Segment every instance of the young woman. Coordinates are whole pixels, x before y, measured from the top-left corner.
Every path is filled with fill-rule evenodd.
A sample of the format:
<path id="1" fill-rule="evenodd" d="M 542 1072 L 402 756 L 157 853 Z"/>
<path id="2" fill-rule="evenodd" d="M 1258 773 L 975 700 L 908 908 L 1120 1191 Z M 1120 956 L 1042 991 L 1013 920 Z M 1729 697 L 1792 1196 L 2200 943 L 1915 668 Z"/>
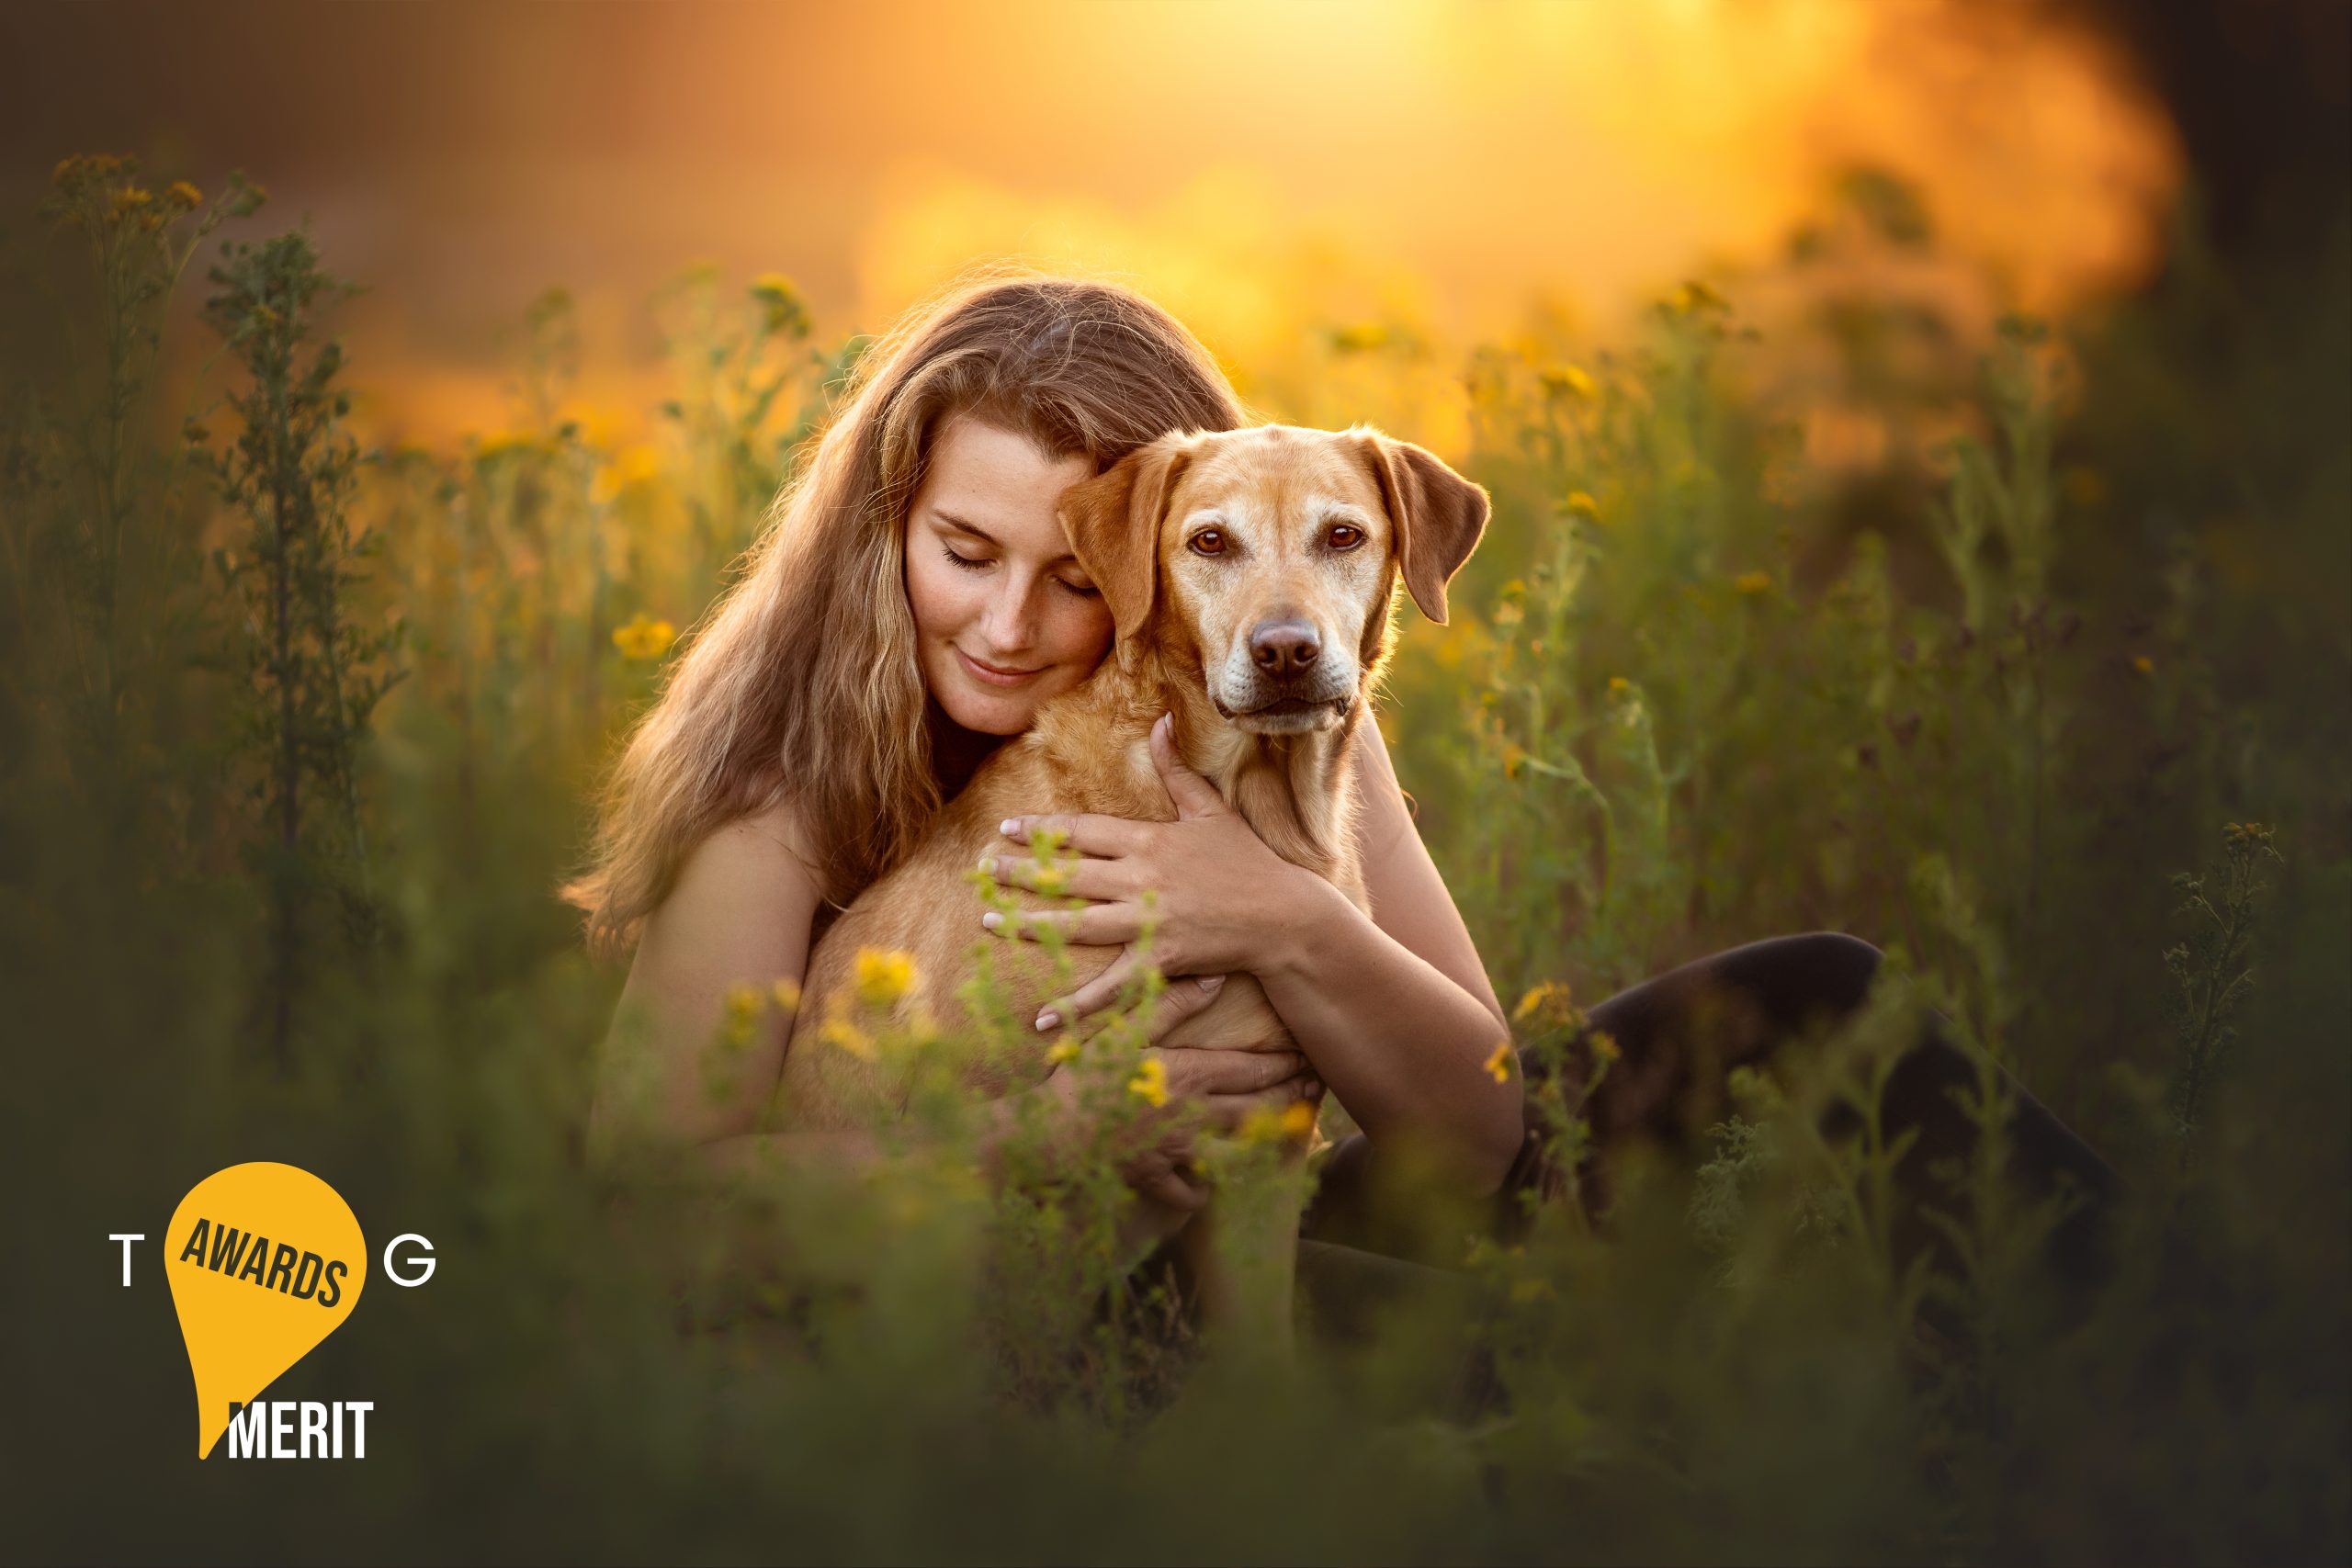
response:
<path id="1" fill-rule="evenodd" d="M 713 1094 L 704 1060 L 731 985 L 797 981 L 829 919 L 917 842 L 943 802 L 1046 701 L 1081 682 L 1110 647 L 1112 617 L 1071 556 L 1053 511 L 1060 491 L 1167 432 L 1238 428 L 1250 417 L 1204 349 L 1172 318 L 1132 291 L 1025 273 L 969 279 L 914 310 L 870 349 L 804 472 L 779 495 L 744 571 L 694 635 L 616 770 L 591 870 L 567 890 L 602 951 L 635 950 L 621 1006 L 640 1026 L 617 1032 L 598 1085 L 592 1133 L 599 1142 L 650 1137 L 700 1145 L 720 1163 L 752 1154 L 830 1163 L 871 1156 L 862 1134 L 758 1133 L 759 1113 L 779 1080 L 786 1032 L 773 1013 Z M 1159 891 L 1158 947 L 1171 978 L 1152 1036 L 1204 1005 L 1227 972 L 1256 976 L 1299 1048 L 1278 1054 L 1161 1050 L 1170 1096 L 1199 1101 L 1223 1121 L 1328 1086 L 1363 1130 L 1337 1151 L 1317 1214 L 1358 1236 L 1372 1172 L 1412 1149 L 1416 1177 L 1491 1201 L 1544 1179 L 1531 1158 L 1520 1075 L 1496 1079 L 1486 1063 L 1510 1030 L 1465 927 L 1413 825 L 1376 726 L 1359 727 L 1360 846 L 1373 915 L 1277 857 L 1162 747 L 1160 771 L 1185 815 L 1124 832 L 1128 883 Z M 1594 1010 L 1631 1059 L 1599 1111 L 1608 1134 L 1656 1122 L 1676 1086 L 1668 1024 L 1696 967 Z M 1875 950 L 1827 934 L 1750 951 L 1723 975 L 1771 991 L 1792 1029 L 1811 1010 L 1851 1007 Z M 1176 1160 L 1131 1172 L 1144 1202 L 1181 1211 L 1205 1199 Z M 1110 904 L 1089 910 L 1096 940 L 1123 941 L 1133 911 Z M 1047 1010 L 1076 1018 L 1108 1004 L 1110 988 L 1096 983 Z M 1029 1089 L 1074 1116 L 1066 1073 Z M 1778 1035 L 1757 1034 L 1720 1059 L 1760 1050 Z"/>

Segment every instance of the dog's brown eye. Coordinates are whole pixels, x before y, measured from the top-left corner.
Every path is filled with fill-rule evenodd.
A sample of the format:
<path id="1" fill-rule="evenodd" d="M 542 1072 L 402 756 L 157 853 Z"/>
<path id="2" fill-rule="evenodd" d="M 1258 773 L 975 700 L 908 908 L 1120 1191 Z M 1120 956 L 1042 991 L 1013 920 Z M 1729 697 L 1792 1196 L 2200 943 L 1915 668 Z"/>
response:
<path id="1" fill-rule="evenodd" d="M 1327 536 L 1327 544 L 1331 549 L 1342 551 L 1354 548 L 1363 541 L 1364 536 L 1362 530 L 1352 525 L 1341 524 L 1331 528 Z"/>
<path id="2" fill-rule="evenodd" d="M 1189 547 L 1198 554 L 1214 557 L 1224 553 L 1227 547 L 1227 539 L 1220 529 L 1209 528 L 1196 533 L 1188 542 Z"/>

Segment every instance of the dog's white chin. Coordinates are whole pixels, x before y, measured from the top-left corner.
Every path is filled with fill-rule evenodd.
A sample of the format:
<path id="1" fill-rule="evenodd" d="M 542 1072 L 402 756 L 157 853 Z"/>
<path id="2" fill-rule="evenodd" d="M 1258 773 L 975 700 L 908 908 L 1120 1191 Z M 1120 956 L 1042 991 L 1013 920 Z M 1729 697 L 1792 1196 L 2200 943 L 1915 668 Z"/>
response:
<path id="1" fill-rule="evenodd" d="M 1236 728 L 1249 733 L 1268 734 L 1304 734 L 1337 728 L 1344 717 L 1345 708 L 1343 705 L 1328 704 L 1296 711 L 1242 713 L 1233 715 L 1229 721 Z"/>

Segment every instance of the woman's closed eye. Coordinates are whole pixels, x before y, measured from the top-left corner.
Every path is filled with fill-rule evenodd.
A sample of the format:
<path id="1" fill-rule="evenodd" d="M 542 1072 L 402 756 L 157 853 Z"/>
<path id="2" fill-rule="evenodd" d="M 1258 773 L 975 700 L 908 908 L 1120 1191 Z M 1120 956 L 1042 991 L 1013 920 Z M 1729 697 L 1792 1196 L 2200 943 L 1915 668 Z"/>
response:
<path id="1" fill-rule="evenodd" d="M 943 553 L 950 563 L 962 570 L 977 573 L 987 571 L 997 563 L 993 558 L 967 557 L 949 546 L 942 545 Z M 1100 591 L 1092 585 L 1057 577 L 1052 581 L 1074 597 L 1088 599 L 1099 598 Z"/>

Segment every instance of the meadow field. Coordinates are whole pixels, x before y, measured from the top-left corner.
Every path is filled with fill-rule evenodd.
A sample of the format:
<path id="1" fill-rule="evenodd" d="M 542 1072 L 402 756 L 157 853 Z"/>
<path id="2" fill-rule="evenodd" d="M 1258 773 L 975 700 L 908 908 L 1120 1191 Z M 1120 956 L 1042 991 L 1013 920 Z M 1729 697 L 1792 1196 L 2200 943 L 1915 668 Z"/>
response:
<path id="1" fill-rule="evenodd" d="M 1466 1314 L 1401 1304 L 1370 1334 L 1282 1362 L 1205 1357 L 1110 1245 L 1120 1190 L 1101 1169 L 1056 1203 L 974 1183 L 949 1098 L 924 1097 L 887 1179 L 729 1194 L 589 1160 L 584 1112 L 621 975 L 592 962 L 555 887 L 580 863 L 599 772 L 752 535 L 877 322 L 822 320 L 788 277 L 687 269 L 653 301 L 675 371 L 669 399 L 626 420 L 582 402 L 572 301 L 551 286 L 524 321 L 513 421 L 452 447 L 364 439 L 350 413 L 370 374 L 336 344 L 337 265 L 245 181 L 209 192 L 96 153 L 65 160 L 36 216 L 71 351 L 13 375 L 0 418 L 0 984 L 12 1030 L 11 1513 L 32 1559 L 2268 1562 L 2341 1559 L 2352 1544 L 2352 1373 L 2341 1325 L 2352 1273 L 2352 582 L 2347 582 L 2352 248 L 2276 276 L 2205 267 L 2185 224 L 2161 286 L 2053 321 L 1905 288 L 1939 241 L 1899 178 L 1857 170 L 1769 271 L 1695 276 L 1653 302 L 1636 341 L 1602 347 L 1541 310 L 1502 340 L 1453 344 L 1408 316 L 1327 320 L 1303 290 L 1276 355 L 1226 367 L 1260 415 L 1315 426 L 1368 421 L 1438 449 L 1496 502 L 1445 626 L 1407 620 L 1377 713 L 1421 828 L 1529 1049 L 1565 1047 L 1587 1006 L 1678 963 L 1761 936 L 1842 930 L 1888 953 L 1880 1000 L 1839 1034 L 1723 1085 L 1677 1150 L 1623 1163 L 1600 1217 L 1555 1204 L 1514 1247 L 1462 1239 Z M 365 1464 L 190 1468 L 188 1371 L 163 1290 L 119 1290 L 104 1235 L 160 1222 L 204 1174 L 262 1158 L 314 1170 L 346 1196 L 371 1236 L 430 1235 L 440 1261 L 429 1289 L 388 1287 L 284 1381 L 282 1396 L 379 1400 Z M 1905 1000 L 1930 1003 L 2108 1156 L 2124 1180 L 2112 1280 L 2060 1311 L 2032 1261 L 2053 1214 L 2003 1185 L 2001 1097 L 1972 1101 L 1986 1156 L 1948 1171 L 1952 1269 L 1905 1269 L 1887 1243 L 1893 1145 L 1817 1134 L 1827 1104 L 1874 1116 Z M 861 1046 L 933 1051 L 875 964 Z M 1273 1168 L 1277 1128 L 1220 1149 L 1234 1181 Z M 161 366 L 188 350 L 207 363 L 196 394 L 166 397 Z M 1132 1043 L 1114 1031 L 1090 1058 L 1117 1100 Z M 167 302 L 194 296 L 203 341 L 166 342 Z M 1553 1096 L 1553 1136 L 1578 1147 L 1577 1105 Z M 795 1000 L 746 991 L 730 1029 Z"/>

